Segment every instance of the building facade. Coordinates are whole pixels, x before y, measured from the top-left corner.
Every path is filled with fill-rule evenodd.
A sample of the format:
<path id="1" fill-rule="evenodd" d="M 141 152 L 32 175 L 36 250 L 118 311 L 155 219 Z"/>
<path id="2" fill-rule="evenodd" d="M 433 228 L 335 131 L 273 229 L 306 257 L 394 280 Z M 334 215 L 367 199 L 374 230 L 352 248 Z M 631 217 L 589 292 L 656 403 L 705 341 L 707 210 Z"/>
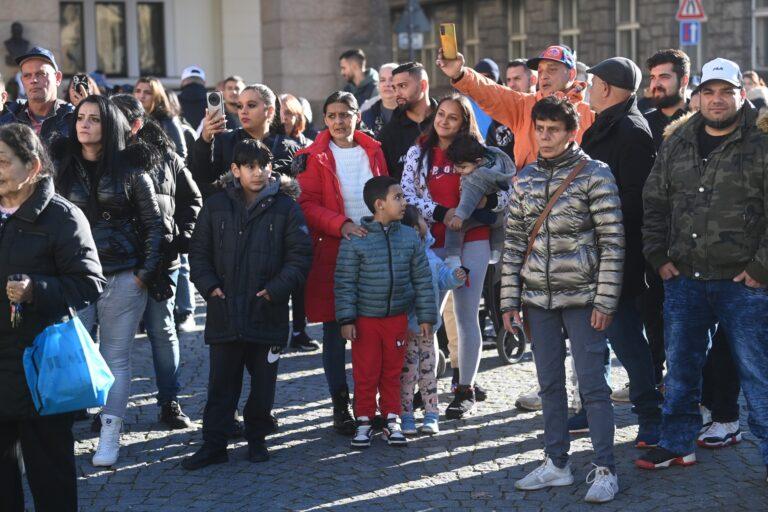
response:
<path id="1" fill-rule="evenodd" d="M 66 75 L 79 71 L 103 70 L 112 83 L 133 83 L 139 75 L 156 75 L 171 87 L 178 87 L 180 73 L 187 65 L 199 65 L 206 70 L 210 87 L 229 74 L 241 74 L 247 82 L 263 81 L 279 92 L 285 91 L 306 97 L 315 105 L 343 84 L 338 72 L 338 54 L 356 46 L 365 49 L 371 65 L 407 60 L 408 51 L 399 49 L 392 29 L 402 12 L 407 0 L 77 0 L 1 0 L 0 5 L 0 41 L 10 43 L 0 47 L 0 71 L 6 80 L 18 70 L 6 61 L 9 46 L 22 40 L 54 50 Z M 678 0 L 420 0 L 434 30 L 424 34 L 424 47 L 415 54 L 427 67 L 435 89 L 442 93 L 450 86 L 435 66 L 439 39 L 436 28 L 440 22 L 456 22 L 460 46 L 470 65 L 487 56 L 502 66 L 508 59 L 533 56 L 550 44 L 561 42 L 573 47 L 579 59 L 589 65 L 615 55 L 628 56 L 640 64 L 658 48 L 679 47 L 679 25 L 675 18 Z M 697 48 L 684 48 L 694 60 L 694 70 L 713 56 L 730 58 L 749 68 L 768 73 L 768 0 L 701 0 L 709 21 L 702 24 L 702 44 Z M 20 22 L 25 30 L 20 37 L 11 38 L 11 23 Z"/>

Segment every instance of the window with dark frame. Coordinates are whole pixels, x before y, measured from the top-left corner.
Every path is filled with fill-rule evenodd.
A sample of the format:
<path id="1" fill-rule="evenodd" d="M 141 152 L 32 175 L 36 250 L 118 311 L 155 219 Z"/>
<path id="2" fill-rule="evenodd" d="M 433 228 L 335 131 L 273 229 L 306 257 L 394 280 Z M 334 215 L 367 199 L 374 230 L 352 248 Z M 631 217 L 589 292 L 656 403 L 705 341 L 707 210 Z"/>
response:
<path id="1" fill-rule="evenodd" d="M 97 67 L 108 76 L 127 76 L 127 59 L 125 9 L 125 4 L 121 2 L 96 2 L 95 7 L 96 35 Z"/>
<path id="2" fill-rule="evenodd" d="M 60 9 L 61 54 L 58 59 L 61 71 L 66 75 L 70 75 L 85 70 L 85 51 L 83 25 L 83 6 L 82 2 L 61 2 Z"/>
<path id="3" fill-rule="evenodd" d="M 137 8 L 138 46 L 140 75 L 166 76 L 166 67 L 164 17 L 164 4 L 156 2 L 139 2 Z"/>

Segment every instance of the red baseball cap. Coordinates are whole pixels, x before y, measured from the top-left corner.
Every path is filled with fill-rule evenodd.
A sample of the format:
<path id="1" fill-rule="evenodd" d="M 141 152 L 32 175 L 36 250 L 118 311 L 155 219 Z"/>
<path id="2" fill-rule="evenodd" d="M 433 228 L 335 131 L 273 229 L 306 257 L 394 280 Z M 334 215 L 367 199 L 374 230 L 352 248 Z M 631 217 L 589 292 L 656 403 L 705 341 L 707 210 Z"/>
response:
<path id="1" fill-rule="evenodd" d="M 567 46 L 557 45 L 553 45 L 544 50 L 537 58 L 528 59 L 527 64 L 528 68 L 536 71 L 541 60 L 548 60 L 565 64 L 570 69 L 575 68 L 576 62 L 572 51 Z"/>

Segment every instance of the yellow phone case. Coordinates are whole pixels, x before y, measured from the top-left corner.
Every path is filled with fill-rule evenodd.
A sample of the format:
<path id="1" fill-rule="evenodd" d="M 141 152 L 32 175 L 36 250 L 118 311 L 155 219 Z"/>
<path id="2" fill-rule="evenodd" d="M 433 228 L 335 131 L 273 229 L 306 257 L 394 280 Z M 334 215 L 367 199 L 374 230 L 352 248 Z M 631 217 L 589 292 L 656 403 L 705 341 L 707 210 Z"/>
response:
<path id="1" fill-rule="evenodd" d="M 449 60 L 457 59 L 458 46 L 457 42 L 455 24 L 451 23 L 442 23 L 440 26 L 440 35 L 441 45 L 443 52 L 443 56 Z"/>

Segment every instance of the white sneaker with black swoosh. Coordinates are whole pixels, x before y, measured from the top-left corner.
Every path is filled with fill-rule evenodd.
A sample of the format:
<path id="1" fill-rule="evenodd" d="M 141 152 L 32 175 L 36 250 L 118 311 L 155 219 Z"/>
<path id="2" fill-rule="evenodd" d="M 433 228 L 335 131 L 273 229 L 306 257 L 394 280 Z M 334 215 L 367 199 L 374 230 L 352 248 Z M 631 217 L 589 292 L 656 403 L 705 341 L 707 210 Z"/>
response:
<path id="1" fill-rule="evenodd" d="M 273 364 L 277 362 L 280 358 L 282 350 L 282 348 L 278 346 L 272 346 L 268 352 L 267 357 L 267 361 L 269 364 Z"/>

